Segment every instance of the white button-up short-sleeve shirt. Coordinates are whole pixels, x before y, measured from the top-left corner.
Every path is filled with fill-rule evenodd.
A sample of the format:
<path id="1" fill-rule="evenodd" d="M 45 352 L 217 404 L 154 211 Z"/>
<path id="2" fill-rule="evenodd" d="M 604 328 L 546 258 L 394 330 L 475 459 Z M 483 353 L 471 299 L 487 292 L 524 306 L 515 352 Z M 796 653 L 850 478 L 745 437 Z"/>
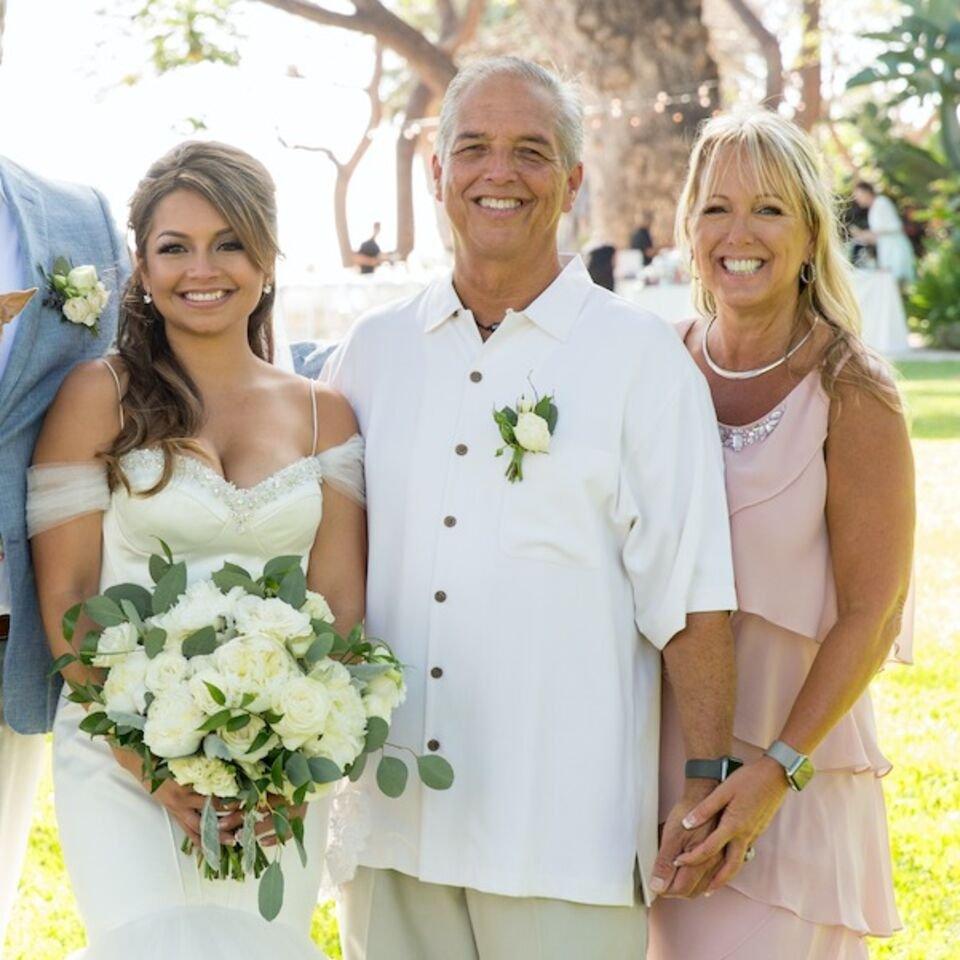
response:
<path id="1" fill-rule="evenodd" d="M 408 700 L 395 714 L 390 740 L 425 754 L 436 750 L 453 764 L 456 778 L 451 790 L 437 793 L 413 781 L 398 801 L 380 796 L 368 772 L 362 781 L 373 808 L 373 830 L 362 864 L 401 871 L 422 880 L 514 896 L 536 896 L 612 905 L 633 903 L 635 862 L 645 878 L 656 855 L 661 648 L 684 626 L 687 612 L 733 609 L 735 601 L 720 443 L 707 385 L 669 325 L 594 285 L 577 257 L 540 296 L 483 342 L 448 277 L 410 299 L 363 317 L 326 366 L 325 378 L 353 404 L 365 440 L 369 536 L 367 633 L 388 641 L 408 667 Z M 548 453 L 525 455 L 522 482 L 509 484 L 503 475 L 510 457 L 494 455 L 502 442 L 491 412 L 533 391 L 553 395 L 560 414 Z"/>

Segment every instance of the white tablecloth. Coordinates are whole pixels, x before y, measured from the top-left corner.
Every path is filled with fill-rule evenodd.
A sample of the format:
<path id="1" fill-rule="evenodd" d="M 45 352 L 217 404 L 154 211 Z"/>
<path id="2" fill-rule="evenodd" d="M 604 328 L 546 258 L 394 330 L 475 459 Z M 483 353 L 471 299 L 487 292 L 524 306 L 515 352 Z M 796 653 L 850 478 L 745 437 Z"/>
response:
<path id="1" fill-rule="evenodd" d="M 881 271 L 854 270 L 855 293 L 861 310 L 863 340 L 873 349 L 886 356 L 909 352 L 905 311 L 896 281 L 891 274 Z M 676 321 L 694 316 L 695 312 L 691 297 L 691 287 L 686 284 L 661 284 L 653 286 L 644 286 L 638 281 L 625 280 L 616 287 L 619 294 L 669 321 Z"/>

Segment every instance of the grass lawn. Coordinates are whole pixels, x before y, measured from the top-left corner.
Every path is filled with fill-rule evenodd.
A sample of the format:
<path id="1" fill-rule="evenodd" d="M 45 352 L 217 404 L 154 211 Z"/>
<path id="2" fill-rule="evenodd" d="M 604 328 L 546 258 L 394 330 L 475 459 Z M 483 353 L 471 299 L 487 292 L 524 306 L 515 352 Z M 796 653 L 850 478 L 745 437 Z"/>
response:
<path id="1" fill-rule="evenodd" d="M 871 942 L 872 960 L 949 960 L 958 956 L 960 937 L 960 710 L 960 513 L 957 507 L 957 479 L 960 475 L 960 362 L 898 364 L 911 413 L 918 482 L 916 667 L 887 669 L 873 686 L 883 749 L 895 766 L 885 783 L 895 867 L 897 898 L 906 930 L 888 940 Z M 83 932 L 61 858 L 53 819 L 50 775 L 45 776 L 38 798 L 28 858 L 3 956 L 10 960 L 59 960 L 83 943 Z M 313 924 L 313 937 L 332 959 L 340 957 L 333 911 L 329 905 L 317 908 Z"/>

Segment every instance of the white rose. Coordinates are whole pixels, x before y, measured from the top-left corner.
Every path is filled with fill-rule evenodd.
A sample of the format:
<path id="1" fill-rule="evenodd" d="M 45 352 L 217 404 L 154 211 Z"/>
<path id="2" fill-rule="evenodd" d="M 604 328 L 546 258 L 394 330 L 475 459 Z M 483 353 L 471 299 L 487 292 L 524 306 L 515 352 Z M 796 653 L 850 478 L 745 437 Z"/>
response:
<path id="1" fill-rule="evenodd" d="M 237 631 L 242 634 L 263 634 L 283 643 L 289 644 L 292 648 L 297 640 L 302 640 L 304 648 L 298 655 L 302 655 L 305 649 L 314 638 L 310 618 L 307 614 L 297 610 L 279 598 L 262 599 L 251 594 L 237 601 L 234 610 Z"/>
<path id="2" fill-rule="evenodd" d="M 99 315 L 104 310 L 108 303 L 110 298 L 110 293 L 102 282 L 98 281 L 95 287 L 84 296 L 91 306 Z"/>
<path id="3" fill-rule="evenodd" d="M 305 676 L 291 677 L 277 689 L 273 703 L 274 710 L 284 716 L 272 727 L 280 737 L 284 747 L 290 750 L 297 750 L 306 742 L 321 734 L 331 706 L 330 694 L 322 683 Z"/>
<path id="4" fill-rule="evenodd" d="M 146 671 L 149 661 L 143 649 L 140 649 L 114 660 L 104 683 L 103 692 L 107 713 L 132 713 L 143 714 L 145 707 L 145 699 L 147 691 L 145 680 Z"/>
<path id="5" fill-rule="evenodd" d="M 331 693 L 336 696 L 345 688 L 351 686 L 352 679 L 349 671 L 341 662 L 328 658 L 324 658 L 315 665 L 310 672 L 310 677 L 323 683 Z"/>
<path id="6" fill-rule="evenodd" d="M 394 709 L 405 701 L 406 691 L 401 672 L 395 669 L 391 669 L 373 678 L 367 683 L 363 693 L 363 704 L 368 717 L 377 716 L 388 722 Z"/>
<path id="7" fill-rule="evenodd" d="M 111 667 L 119 660 L 119 655 L 129 653 L 135 650 L 138 645 L 138 634 L 136 629 L 131 623 L 126 622 L 104 629 L 100 636 L 97 646 L 97 655 L 92 659 L 92 664 L 97 667 Z"/>
<path id="8" fill-rule="evenodd" d="M 241 699 L 226 676 L 208 662 L 200 669 L 194 668 L 188 682 L 188 687 L 196 703 L 205 714 L 212 715 L 227 707 L 238 707 Z M 220 704 L 214 699 L 206 685 L 208 682 L 224 693 L 225 703 Z M 193 668 L 193 659 L 188 664 Z M 212 658 L 203 657 L 209 662 Z"/>
<path id="9" fill-rule="evenodd" d="M 249 693 L 254 695 L 254 700 L 247 706 L 250 711 L 259 712 L 269 708 L 278 685 L 293 673 L 299 674 L 299 669 L 283 645 L 270 637 L 262 635 L 237 636 L 218 648 L 214 654 L 214 665 L 227 679 L 233 690 L 240 696 Z"/>
<path id="10" fill-rule="evenodd" d="M 149 662 L 146 672 L 146 685 L 149 691 L 157 695 L 162 694 L 179 687 L 184 686 L 189 670 L 187 659 L 178 652 L 173 650 L 163 650 Z"/>
<path id="11" fill-rule="evenodd" d="M 326 600 L 322 594 L 307 590 L 305 604 L 300 608 L 302 613 L 306 614 L 309 618 L 324 621 L 331 624 L 335 622 L 334 616 Z"/>
<path id="12" fill-rule="evenodd" d="M 218 758 L 208 758 L 204 756 L 192 756 L 169 760 L 168 766 L 177 783 L 183 786 L 192 786 L 198 794 L 226 798 L 236 797 L 240 789 L 234 772 L 229 764 Z"/>
<path id="13" fill-rule="evenodd" d="M 91 327 L 95 324 L 98 317 L 98 314 L 83 296 L 68 298 L 63 307 L 63 312 L 65 316 L 70 322 Z"/>
<path id="14" fill-rule="evenodd" d="M 67 282 L 69 286 L 76 290 L 82 295 L 96 288 L 98 282 L 98 278 L 96 268 L 92 265 L 81 265 L 70 270 L 67 276 Z"/>
<path id="15" fill-rule="evenodd" d="M 230 731 L 222 727 L 218 734 L 234 759 L 243 761 L 252 764 L 262 759 L 268 753 L 277 746 L 278 738 L 272 735 L 265 744 L 252 753 L 248 752 L 253 742 L 265 726 L 264 721 L 258 717 L 251 717 L 247 725 L 236 731 Z"/>
<path id="16" fill-rule="evenodd" d="M 517 415 L 530 412 L 534 409 L 534 405 L 533 401 L 529 400 L 525 396 L 521 396 L 517 404 Z"/>
<path id="17" fill-rule="evenodd" d="M 550 444 L 550 431 L 546 420 L 533 412 L 527 412 L 519 413 L 518 422 L 514 428 L 514 434 L 519 445 L 525 450 L 532 452 L 547 452 Z"/>
<path id="18" fill-rule="evenodd" d="M 197 728 L 207 719 L 187 689 L 177 687 L 155 698 L 149 707 L 143 735 L 144 742 L 157 757 L 172 758 L 189 756 L 197 751 L 204 736 Z"/>

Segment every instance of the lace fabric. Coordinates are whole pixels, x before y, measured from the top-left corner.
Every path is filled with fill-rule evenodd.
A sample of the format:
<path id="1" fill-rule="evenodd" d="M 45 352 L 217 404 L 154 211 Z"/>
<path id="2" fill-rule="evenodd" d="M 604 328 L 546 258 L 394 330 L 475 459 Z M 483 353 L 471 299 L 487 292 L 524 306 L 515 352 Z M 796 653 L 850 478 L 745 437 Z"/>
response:
<path id="1" fill-rule="evenodd" d="M 105 464 L 98 461 L 41 464 L 30 467 L 27 472 L 27 500 L 26 513 L 28 537 L 32 537 L 84 515 L 105 511 L 109 505 L 110 495 Z"/>

